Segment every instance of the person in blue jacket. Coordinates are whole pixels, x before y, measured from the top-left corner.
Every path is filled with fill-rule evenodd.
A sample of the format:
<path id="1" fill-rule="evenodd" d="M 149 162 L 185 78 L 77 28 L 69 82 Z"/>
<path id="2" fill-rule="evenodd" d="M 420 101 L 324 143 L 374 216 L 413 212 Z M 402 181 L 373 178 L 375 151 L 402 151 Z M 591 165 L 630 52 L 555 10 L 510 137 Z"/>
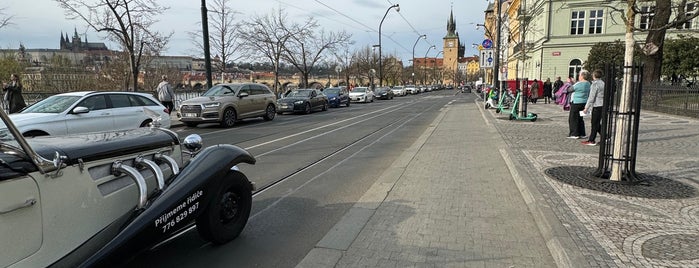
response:
<path id="1" fill-rule="evenodd" d="M 582 70 L 579 75 L 578 82 L 573 85 L 573 90 L 571 99 L 571 106 L 569 116 L 569 133 L 568 138 L 575 139 L 582 139 L 586 137 L 584 119 L 579 112 L 583 111 L 587 102 L 591 85 L 590 81 L 591 79 L 590 71 Z"/>

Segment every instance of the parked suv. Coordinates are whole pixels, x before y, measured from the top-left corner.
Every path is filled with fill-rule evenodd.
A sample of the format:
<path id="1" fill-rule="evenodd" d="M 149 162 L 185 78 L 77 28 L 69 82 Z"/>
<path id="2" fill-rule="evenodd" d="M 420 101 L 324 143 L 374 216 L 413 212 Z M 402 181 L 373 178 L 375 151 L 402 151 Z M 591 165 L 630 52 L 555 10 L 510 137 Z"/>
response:
<path id="1" fill-rule="evenodd" d="M 209 89 L 201 96 L 183 101 L 179 108 L 178 116 L 182 122 L 188 126 L 193 127 L 201 123 L 207 123 L 218 122 L 224 127 L 232 127 L 236 121 L 247 118 L 262 117 L 267 121 L 273 120 L 276 114 L 275 94 L 265 85 L 253 83 L 231 83 L 227 84 L 219 84 Z"/>

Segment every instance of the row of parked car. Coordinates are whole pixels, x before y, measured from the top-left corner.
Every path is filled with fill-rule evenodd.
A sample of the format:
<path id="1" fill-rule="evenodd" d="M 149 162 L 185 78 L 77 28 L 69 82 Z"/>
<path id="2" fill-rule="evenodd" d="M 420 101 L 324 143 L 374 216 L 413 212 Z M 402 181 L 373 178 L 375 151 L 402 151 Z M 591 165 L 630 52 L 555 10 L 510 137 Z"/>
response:
<path id="1" fill-rule="evenodd" d="M 372 102 L 377 99 L 392 99 L 397 96 L 422 93 L 446 88 L 438 85 L 424 86 L 413 85 L 371 88 L 367 87 L 334 87 L 323 89 L 297 89 L 288 91 L 279 98 L 265 85 L 254 83 L 231 83 L 216 85 L 197 97 L 185 100 L 178 107 L 177 115 L 182 123 L 192 127 L 205 123 L 217 123 L 224 127 L 231 127 L 238 121 L 243 119 L 261 117 L 265 120 L 273 120 L 276 115 L 286 113 L 310 113 L 317 110 L 324 111 L 331 107 L 349 106 L 353 102 Z M 10 115 L 11 120 L 25 137 L 50 136 L 110 130 L 122 130 L 148 126 L 154 121 L 148 112 L 157 113 L 160 127 L 169 128 L 171 123 L 168 109 L 150 94 L 133 92 L 107 92 L 85 91 L 59 94 L 44 99 L 28 107 L 20 113 Z"/>

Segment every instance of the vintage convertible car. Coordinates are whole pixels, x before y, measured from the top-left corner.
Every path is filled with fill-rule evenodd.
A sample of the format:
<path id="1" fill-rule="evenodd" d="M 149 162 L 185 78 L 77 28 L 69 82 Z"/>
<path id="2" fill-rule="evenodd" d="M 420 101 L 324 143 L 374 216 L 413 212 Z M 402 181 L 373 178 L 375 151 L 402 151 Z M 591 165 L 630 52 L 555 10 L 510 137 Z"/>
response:
<path id="1" fill-rule="evenodd" d="M 154 126 L 116 132 L 90 133 L 78 135 L 24 138 L 4 112 L 0 111 L 0 240 L 0 267 L 91 267 L 118 266 L 142 251 L 196 224 L 199 235 L 215 244 L 225 243 L 237 237 L 246 225 L 251 210 L 253 185 L 236 165 L 240 163 L 254 164 L 256 159 L 243 149 L 232 145 L 214 145 L 202 149 L 201 137 L 194 135 L 188 136 L 181 144 L 175 132 Z M 156 126 L 159 118 L 153 117 Z"/>

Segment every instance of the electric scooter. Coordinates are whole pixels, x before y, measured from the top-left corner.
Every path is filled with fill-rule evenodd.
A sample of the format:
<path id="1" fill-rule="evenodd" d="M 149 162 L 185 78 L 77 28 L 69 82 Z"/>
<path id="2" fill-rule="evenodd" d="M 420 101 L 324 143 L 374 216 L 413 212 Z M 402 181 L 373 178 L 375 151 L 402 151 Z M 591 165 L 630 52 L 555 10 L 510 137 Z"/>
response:
<path id="1" fill-rule="evenodd" d="M 520 116 L 518 107 L 522 92 L 518 91 L 513 105 L 511 106 L 513 107 L 510 111 L 509 119 L 512 120 L 529 120 L 532 122 L 536 121 L 538 117 L 538 115 L 534 113 L 526 113 L 526 116 L 521 115 Z"/>

